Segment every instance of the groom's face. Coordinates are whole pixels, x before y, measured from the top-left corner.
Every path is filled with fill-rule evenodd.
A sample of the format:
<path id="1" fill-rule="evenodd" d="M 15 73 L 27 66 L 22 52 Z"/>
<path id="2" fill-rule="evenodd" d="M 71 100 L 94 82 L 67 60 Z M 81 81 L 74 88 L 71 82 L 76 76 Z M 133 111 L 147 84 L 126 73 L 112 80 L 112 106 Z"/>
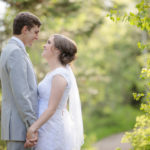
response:
<path id="1" fill-rule="evenodd" d="M 25 40 L 23 41 L 25 41 L 25 45 L 31 47 L 34 40 L 38 40 L 38 35 L 40 30 L 38 26 L 34 25 L 36 26 L 33 27 L 29 30 L 27 29 L 24 36 Z"/>

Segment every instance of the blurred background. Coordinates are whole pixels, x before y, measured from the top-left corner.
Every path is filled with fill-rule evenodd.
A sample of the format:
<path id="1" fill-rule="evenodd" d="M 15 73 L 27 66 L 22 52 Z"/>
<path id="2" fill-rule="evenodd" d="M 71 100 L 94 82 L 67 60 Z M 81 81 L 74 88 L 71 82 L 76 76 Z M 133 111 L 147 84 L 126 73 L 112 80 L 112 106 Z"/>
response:
<path id="1" fill-rule="evenodd" d="M 136 44 L 141 41 L 149 40 L 146 33 L 133 26 L 131 26 L 125 22 L 114 23 L 107 16 L 112 8 L 117 8 L 124 12 L 136 12 L 135 5 L 140 1 L 136 0 L 59 0 L 0 0 L 0 50 L 5 45 L 7 41 L 12 35 L 12 22 L 17 13 L 21 11 L 30 11 L 39 17 L 42 23 L 41 30 L 39 36 L 39 40 L 33 44 L 32 48 L 27 48 L 27 50 L 33 63 L 39 83 L 49 70 L 48 66 L 41 56 L 43 50 L 43 46 L 51 34 L 56 33 L 63 34 L 70 37 L 77 43 L 78 49 L 77 59 L 73 64 L 73 69 L 76 75 L 81 97 L 84 123 L 85 143 L 82 148 L 84 150 L 92 150 L 92 145 L 107 136 L 125 131 L 131 130 L 134 125 L 136 116 L 141 113 L 139 110 L 140 101 L 137 102 L 133 99 L 132 92 L 143 92 L 143 84 L 140 80 L 140 74 L 141 68 L 145 65 L 144 63 L 145 55 L 147 55 L 147 51 L 141 51 Z M 5 150 L 5 142 L 0 141 L 0 150 Z"/>

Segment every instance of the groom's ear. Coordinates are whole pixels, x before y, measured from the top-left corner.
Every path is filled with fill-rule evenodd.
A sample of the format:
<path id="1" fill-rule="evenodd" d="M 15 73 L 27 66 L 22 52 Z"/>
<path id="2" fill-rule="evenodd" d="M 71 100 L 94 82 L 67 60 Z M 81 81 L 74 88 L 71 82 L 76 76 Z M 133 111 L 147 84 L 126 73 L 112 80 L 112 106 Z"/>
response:
<path id="1" fill-rule="evenodd" d="M 25 33 L 30 30 L 28 28 L 26 25 L 22 28 L 21 33 L 23 34 L 27 34 Z"/>

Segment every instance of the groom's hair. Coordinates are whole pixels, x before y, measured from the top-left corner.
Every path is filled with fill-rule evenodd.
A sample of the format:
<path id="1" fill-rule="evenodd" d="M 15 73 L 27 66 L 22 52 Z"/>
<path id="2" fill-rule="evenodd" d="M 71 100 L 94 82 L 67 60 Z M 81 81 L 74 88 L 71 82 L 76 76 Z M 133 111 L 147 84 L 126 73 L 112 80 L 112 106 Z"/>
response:
<path id="1" fill-rule="evenodd" d="M 29 30 L 36 25 L 39 27 L 41 26 L 41 23 L 37 16 L 36 16 L 33 14 L 29 12 L 22 12 L 18 14 L 15 18 L 13 24 L 13 34 L 17 35 L 21 34 L 21 31 L 24 26 L 27 26 L 28 27 L 28 31 Z"/>

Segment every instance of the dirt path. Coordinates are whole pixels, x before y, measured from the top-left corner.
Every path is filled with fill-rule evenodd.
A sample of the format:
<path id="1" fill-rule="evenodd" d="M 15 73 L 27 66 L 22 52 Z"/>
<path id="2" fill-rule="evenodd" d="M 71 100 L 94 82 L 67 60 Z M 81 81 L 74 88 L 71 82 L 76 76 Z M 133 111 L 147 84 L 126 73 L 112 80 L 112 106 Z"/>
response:
<path id="1" fill-rule="evenodd" d="M 123 138 L 124 133 L 118 133 L 120 134 L 116 134 L 103 139 L 95 144 L 94 146 L 96 149 L 97 150 L 114 150 L 118 147 L 122 148 L 120 149 L 123 150 L 128 150 L 132 147 L 130 146 L 132 145 L 124 143 L 120 143 L 122 136 Z"/>

